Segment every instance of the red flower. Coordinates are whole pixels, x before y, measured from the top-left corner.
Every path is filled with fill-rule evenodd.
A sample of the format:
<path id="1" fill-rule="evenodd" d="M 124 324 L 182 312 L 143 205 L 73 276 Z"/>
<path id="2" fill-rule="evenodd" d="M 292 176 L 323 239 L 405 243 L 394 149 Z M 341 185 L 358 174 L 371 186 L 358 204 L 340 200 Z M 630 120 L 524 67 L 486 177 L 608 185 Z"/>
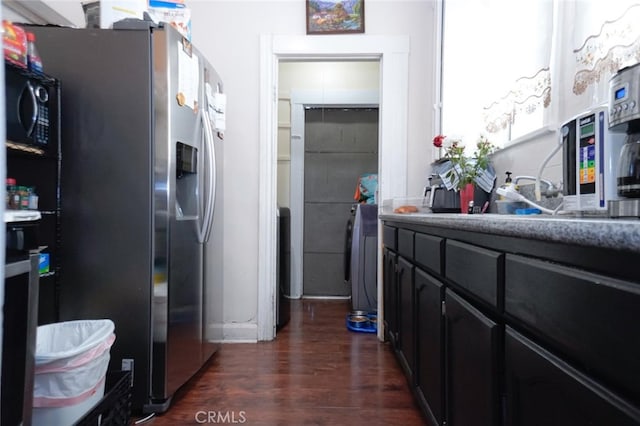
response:
<path id="1" fill-rule="evenodd" d="M 443 142 L 446 137 L 447 136 L 441 135 L 436 135 L 433 140 L 433 144 L 434 146 L 439 148 L 442 147 Z"/>

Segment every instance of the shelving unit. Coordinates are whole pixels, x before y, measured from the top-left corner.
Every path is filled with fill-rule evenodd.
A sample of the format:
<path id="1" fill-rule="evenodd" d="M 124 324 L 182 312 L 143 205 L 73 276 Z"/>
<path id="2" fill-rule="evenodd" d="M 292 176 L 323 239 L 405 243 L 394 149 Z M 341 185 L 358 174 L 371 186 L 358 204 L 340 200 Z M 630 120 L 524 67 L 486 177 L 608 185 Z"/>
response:
<path id="1" fill-rule="evenodd" d="M 38 209 L 41 215 L 38 225 L 38 243 L 42 253 L 49 253 L 50 271 L 39 275 L 38 325 L 54 322 L 58 321 L 58 299 L 60 280 L 59 251 L 61 239 L 60 219 L 61 215 L 60 181 L 61 171 L 61 151 L 60 142 L 61 138 L 60 119 L 60 82 L 50 76 L 33 73 L 6 62 L 5 71 L 8 83 L 12 77 L 22 76 L 38 83 L 48 91 L 49 121 L 49 141 L 45 144 L 28 144 L 23 141 L 11 140 L 11 132 L 7 130 L 6 151 L 6 176 L 16 179 L 17 185 L 34 187 L 38 198 Z M 14 105 L 7 105 L 7 109 L 17 107 Z M 7 103 L 12 99 L 7 96 Z"/>

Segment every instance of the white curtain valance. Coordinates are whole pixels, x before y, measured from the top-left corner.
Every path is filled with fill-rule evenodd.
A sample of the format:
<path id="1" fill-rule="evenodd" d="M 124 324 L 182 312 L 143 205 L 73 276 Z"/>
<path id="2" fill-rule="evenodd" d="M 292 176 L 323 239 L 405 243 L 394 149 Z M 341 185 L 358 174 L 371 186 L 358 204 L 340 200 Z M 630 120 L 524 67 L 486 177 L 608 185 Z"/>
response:
<path id="1" fill-rule="evenodd" d="M 603 80 L 607 80 L 620 69 L 640 62 L 640 7 L 640 2 L 605 2 L 606 8 L 598 2 L 586 3 L 584 7 L 588 6 L 588 10 L 581 8 L 576 11 L 582 25 L 575 25 L 574 40 L 579 41 L 583 40 L 582 44 L 573 51 L 576 63 L 576 68 L 573 83 L 573 93 L 577 95 L 583 94 L 589 86 Z M 615 19 L 603 21 L 607 16 L 617 12 L 620 14 Z M 626 9 L 620 12 L 621 7 Z"/>
<path id="2" fill-rule="evenodd" d="M 483 117 L 486 130 L 491 133 L 496 133 L 507 128 L 510 124 L 514 124 L 518 116 L 522 114 L 531 114 L 537 111 L 539 107 L 549 107 L 551 100 L 551 76 L 549 68 L 543 68 L 531 77 L 522 77 L 516 80 L 512 89 L 504 96 L 500 99 L 494 102 L 483 110 Z"/>

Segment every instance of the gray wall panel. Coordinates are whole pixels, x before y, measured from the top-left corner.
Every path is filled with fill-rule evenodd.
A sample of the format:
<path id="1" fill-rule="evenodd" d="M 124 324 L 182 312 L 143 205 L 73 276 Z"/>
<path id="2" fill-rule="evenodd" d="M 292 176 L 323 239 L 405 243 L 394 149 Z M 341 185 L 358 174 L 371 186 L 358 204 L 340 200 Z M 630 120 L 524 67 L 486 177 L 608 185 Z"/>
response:
<path id="1" fill-rule="evenodd" d="M 304 257 L 305 283 L 304 296 L 349 296 L 351 292 L 350 286 L 345 284 L 342 270 L 343 262 L 342 254 L 318 253 L 305 253 Z"/>
<path id="2" fill-rule="evenodd" d="M 352 203 L 357 183 L 357 179 L 362 173 L 376 173 L 378 159 L 377 154 L 343 153 L 305 153 L 305 202 L 343 202 Z"/>
<path id="3" fill-rule="evenodd" d="M 344 256 L 347 221 L 351 218 L 350 210 L 355 201 L 353 198 L 360 175 L 366 173 L 377 173 L 378 159 L 378 109 L 306 109 L 305 114 L 305 160 L 304 185 L 305 197 L 304 224 L 303 295 L 323 296 L 350 295 L 351 289 L 344 282 Z"/>
<path id="4" fill-rule="evenodd" d="M 344 249 L 344 239 L 346 235 L 346 226 L 347 220 L 351 217 L 350 210 L 352 203 L 323 203 L 321 204 L 307 204 L 305 207 L 305 229 L 304 248 L 305 252 L 323 252 L 337 254 L 343 253 Z"/>
<path id="5" fill-rule="evenodd" d="M 372 153 L 377 154 L 378 126 L 378 109 L 331 109 L 323 108 L 321 109 L 306 109 L 305 114 L 306 123 L 305 130 L 305 150 L 312 152 L 349 152 Z M 371 144 L 371 140 L 376 140 L 375 144 Z"/>

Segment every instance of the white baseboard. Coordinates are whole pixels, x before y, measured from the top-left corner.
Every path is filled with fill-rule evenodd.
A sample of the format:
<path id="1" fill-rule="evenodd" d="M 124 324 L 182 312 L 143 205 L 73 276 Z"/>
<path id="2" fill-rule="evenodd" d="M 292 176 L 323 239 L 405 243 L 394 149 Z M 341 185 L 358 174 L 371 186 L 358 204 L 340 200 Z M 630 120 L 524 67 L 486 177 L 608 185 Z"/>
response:
<path id="1" fill-rule="evenodd" d="M 223 343 L 257 343 L 257 337 L 258 332 L 256 323 L 225 323 L 223 326 Z"/>
<path id="2" fill-rule="evenodd" d="M 326 300 L 350 300 L 352 296 L 308 296 L 304 295 L 300 298 L 305 299 Z"/>

